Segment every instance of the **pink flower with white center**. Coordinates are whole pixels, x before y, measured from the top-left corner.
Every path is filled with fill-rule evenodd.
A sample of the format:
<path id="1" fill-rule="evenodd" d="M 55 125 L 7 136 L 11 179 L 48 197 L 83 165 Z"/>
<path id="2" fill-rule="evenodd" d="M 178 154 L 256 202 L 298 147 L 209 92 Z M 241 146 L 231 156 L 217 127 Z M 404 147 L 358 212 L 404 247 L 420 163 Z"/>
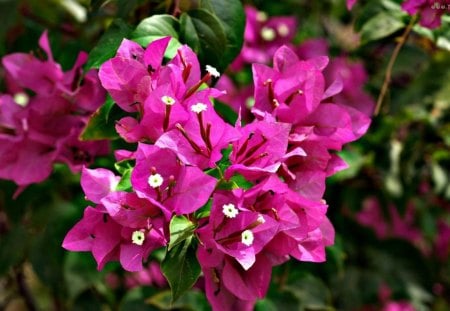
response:
<path id="1" fill-rule="evenodd" d="M 179 214 L 188 214 L 193 212 L 205 204 L 216 186 L 216 179 L 203 173 L 199 168 L 181 164 L 174 152 L 169 149 L 162 149 L 156 146 L 143 144 L 139 144 L 136 154 L 136 164 L 131 176 L 131 181 L 133 188 L 140 197 L 147 198 L 158 202 L 170 211 Z"/>
<path id="2" fill-rule="evenodd" d="M 119 260 L 126 271 L 139 271 L 143 268 L 142 264 L 153 250 L 167 244 L 168 212 L 156 202 L 151 201 L 137 197 L 135 193 L 119 192 L 112 192 L 105 197 L 101 199 L 101 204 L 93 208 L 86 208 L 84 216 L 68 233 L 63 242 L 63 248 L 74 251 L 92 251 L 100 270 L 105 263 L 114 260 Z"/>
<path id="3" fill-rule="evenodd" d="M 233 141 L 239 138 L 239 132 L 217 115 L 209 98 L 210 90 L 205 90 L 197 93 L 185 101 L 185 105 L 190 108 L 190 119 L 183 125 L 178 123 L 175 129 L 163 134 L 155 144 L 162 148 L 168 148 L 174 151 L 183 163 L 190 165 L 194 165 L 202 169 L 214 167 L 216 162 L 222 158 L 221 150 L 225 148 Z"/>

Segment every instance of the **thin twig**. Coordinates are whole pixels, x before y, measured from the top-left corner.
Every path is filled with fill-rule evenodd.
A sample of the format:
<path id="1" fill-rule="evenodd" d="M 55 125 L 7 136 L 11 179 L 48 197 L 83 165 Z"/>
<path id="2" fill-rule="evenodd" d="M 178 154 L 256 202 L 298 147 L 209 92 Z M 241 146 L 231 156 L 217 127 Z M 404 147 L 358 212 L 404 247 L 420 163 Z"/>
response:
<path id="1" fill-rule="evenodd" d="M 23 265 L 18 267 L 15 270 L 15 276 L 19 292 L 23 299 L 29 311 L 36 311 L 37 309 L 34 298 L 33 297 L 27 284 L 26 285 L 25 276 L 23 270 Z"/>
<path id="2" fill-rule="evenodd" d="M 400 38 L 392 54 L 387 67 L 384 81 L 378 98 L 374 114 L 375 116 L 379 114 L 381 107 L 383 101 L 389 87 L 391 80 L 392 73 L 393 67 L 401 49 L 405 43 L 414 25 L 418 15 L 414 15 L 411 19 L 405 30 L 403 34 Z"/>

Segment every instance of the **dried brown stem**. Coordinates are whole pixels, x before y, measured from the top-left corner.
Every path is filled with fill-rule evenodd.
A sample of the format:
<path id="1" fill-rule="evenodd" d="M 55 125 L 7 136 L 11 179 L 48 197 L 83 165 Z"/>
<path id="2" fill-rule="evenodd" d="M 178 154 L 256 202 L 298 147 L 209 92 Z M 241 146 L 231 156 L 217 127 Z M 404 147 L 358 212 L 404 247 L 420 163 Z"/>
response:
<path id="1" fill-rule="evenodd" d="M 393 67 L 401 49 L 405 43 L 414 25 L 418 15 L 414 15 L 411 19 L 410 22 L 405 29 L 404 33 L 402 35 L 399 39 L 397 44 L 389 60 L 384 80 L 377 102 L 374 114 L 375 116 L 379 114 L 384 98 L 388 90 L 391 80 Z"/>

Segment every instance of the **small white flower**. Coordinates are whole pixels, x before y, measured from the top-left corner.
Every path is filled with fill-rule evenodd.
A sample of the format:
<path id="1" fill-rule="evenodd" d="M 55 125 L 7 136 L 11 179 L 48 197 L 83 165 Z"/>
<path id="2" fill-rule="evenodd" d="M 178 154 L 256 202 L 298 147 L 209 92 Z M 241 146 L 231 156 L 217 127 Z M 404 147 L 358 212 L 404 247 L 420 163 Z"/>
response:
<path id="1" fill-rule="evenodd" d="M 276 35 L 276 34 L 275 30 L 269 27 L 263 27 L 260 33 L 262 38 L 266 41 L 273 41 L 275 39 Z"/>
<path id="2" fill-rule="evenodd" d="M 254 236 L 251 230 L 246 230 L 242 232 L 241 237 L 241 242 L 247 246 L 248 246 L 252 245 L 254 240 Z"/>
<path id="3" fill-rule="evenodd" d="M 290 32 L 288 26 L 286 24 L 282 23 L 279 26 L 278 24 L 277 31 L 280 36 L 284 37 L 288 36 Z"/>
<path id="4" fill-rule="evenodd" d="M 148 183 L 152 188 L 156 188 L 161 186 L 164 180 L 162 176 L 159 174 L 158 173 L 150 175 L 148 179 Z"/>
<path id="5" fill-rule="evenodd" d="M 28 105 L 29 101 L 29 97 L 26 93 L 22 92 L 18 92 L 20 93 L 16 93 L 13 98 L 16 104 L 20 105 L 18 106 L 26 107 Z"/>
<path id="6" fill-rule="evenodd" d="M 175 100 L 174 98 L 166 95 L 165 95 L 161 97 L 161 99 L 166 105 L 170 106 L 174 105 L 176 101 Z"/>
<path id="7" fill-rule="evenodd" d="M 145 240 L 145 235 L 143 231 L 137 230 L 132 233 L 132 238 L 131 236 L 132 242 L 132 243 L 140 246 L 143 245 L 143 244 Z"/>
<path id="8" fill-rule="evenodd" d="M 217 78 L 220 77 L 220 74 L 216 68 L 212 66 L 208 65 L 206 65 L 206 71 L 212 76 Z"/>
<path id="9" fill-rule="evenodd" d="M 230 203 L 228 204 L 224 204 L 222 208 L 223 213 L 226 217 L 231 218 L 235 218 L 239 211 L 235 206 L 234 204 Z"/>
<path id="10" fill-rule="evenodd" d="M 191 111 L 192 111 L 198 114 L 199 113 L 205 111 L 206 111 L 207 107 L 204 103 L 200 103 L 200 102 L 191 106 Z"/>
<path id="11" fill-rule="evenodd" d="M 261 22 L 266 22 L 268 20 L 268 16 L 266 12 L 260 11 L 259 11 L 256 16 L 256 19 L 257 21 L 263 23 Z"/>

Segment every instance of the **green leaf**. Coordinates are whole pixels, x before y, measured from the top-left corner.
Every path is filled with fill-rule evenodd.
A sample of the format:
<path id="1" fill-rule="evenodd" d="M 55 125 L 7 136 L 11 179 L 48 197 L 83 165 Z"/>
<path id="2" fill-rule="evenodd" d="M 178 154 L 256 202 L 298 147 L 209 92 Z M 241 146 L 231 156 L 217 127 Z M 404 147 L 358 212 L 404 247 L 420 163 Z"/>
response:
<path id="1" fill-rule="evenodd" d="M 220 20 L 215 15 L 204 9 L 195 9 L 181 15 L 180 20 L 181 27 L 180 30 L 180 40 L 190 46 L 198 55 L 201 65 L 212 64 L 220 71 L 224 71 L 223 56 L 224 58 L 227 45 L 227 38 L 225 34 L 225 30 Z"/>
<path id="2" fill-rule="evenodd" d="M 214 104 L 214 109 L 224 120 L 230 124 L 234 125 L 235 124 L 237 119 L 238 119 L 238 114 L 228 105 L 219 101 L 215 101 Z"/>
<path id="3" fill-rule="evenodd" d="M 156 39 L 167 36 L 171 36 L 172 38 L 166 51 L 165 55 L 169 58 L 175 57 L 176 51 L 180 46 L 178 38 L 179 21 L 172 16 L 163 14 L 165 15 L 154 15 L 141 21 L 131 35 L 131 39 L 136 42 L 143 46 L 147 46 L 148 44 Z"/>
<path id="4" fill-rule="evenodd" d="M 172 250 L 168 251 L 161 265 L 162 271 L 169 283 L 172 295 L 172 303 L 175 301 L 195 284 L 200 274 L 201 269 L 196 257 L 195 247 L 192 244 L 194 238 L 190 237 L 175 246 Z"/>
<path id="5" fill-rule="evenodd" d="M 132 168 L 126 170 L 122 173 L 122 177 L 117 186 L 116 191 L 132 191 L 132 187 L 130 177 L 131 179 Z"/>
<path id="6" fill-rule="evenodd" d="M 246 180 L 247 179 L 243 176 L 239 174 L 236 174 L 230 178 L 230 182 L 232 182 L 234 187 L 232 188 L 235 189 L 239 188 L 244 189 L 250 189 L 253 185 L 250 181 Z"/>
<path id="7" fill-rule="evenodd" d="M 170 240 L 168 249 L 169 251 L 174 247 L 188 238 L 192 236 L 195 229 L 195 225 L 189 220 L 183 216 L 174 216 L 171 220 L 169 228 L 170 232 Z"/>
<path id="8" fill-rule="evenodd" d="M 85 68 L 98 68 L 106 61 L 111 58 L 115 56 L 117 50 L 121 43 L 123 39 L 129 36 L 132 30 L 125 22 L 119 19 L 115 19 L 100 39 L 97 45 L 90 52 L 88 61 Z"/>
<path id="9" fill-rule="evenodd" d="M 211 209 L 212 203 L 212 199 L 209 199 L 207 203 L 195 212 L 194 215 L 195 219 L 199 219 L 207 217 L 209 217 Z"/>
<path id="10" fill-rule="evenodd" d="M 94 140 L 111 139 L 115 139 L 119 137 L 115 129 L 115 122 L 123 116 L 124 112 L 114 103 L 112 99 L 108 96 L 104 104 L 93 113 L 90 118 L 87 125 L 80 136 L 81 140 Z"/>
<path id="11" fill-rule="evenodd" d="M 361 30 L 361 43 L 365 44 L 371 41 L 381 39 L 386 37 L 405 27 L 405 23 L 387 12 L 380 12 L 367 21 L 364 25 Z"/>
<path id="12" fill-rule="evenodd" d="M 226 49 L 221 64 L 221 68 L 226 68 L 235 58 L 239 54 L 243 44 L 243 40 L 245 25 L 245 13 L 241 1 L 237 0 L 230 0 L 226 1 L 220 0 L 206 0 L 202 2 L 202 7 L 208 9 L 218 17 L 221 22 L 224 29 L 227 41 L 226 44 Z"/>

